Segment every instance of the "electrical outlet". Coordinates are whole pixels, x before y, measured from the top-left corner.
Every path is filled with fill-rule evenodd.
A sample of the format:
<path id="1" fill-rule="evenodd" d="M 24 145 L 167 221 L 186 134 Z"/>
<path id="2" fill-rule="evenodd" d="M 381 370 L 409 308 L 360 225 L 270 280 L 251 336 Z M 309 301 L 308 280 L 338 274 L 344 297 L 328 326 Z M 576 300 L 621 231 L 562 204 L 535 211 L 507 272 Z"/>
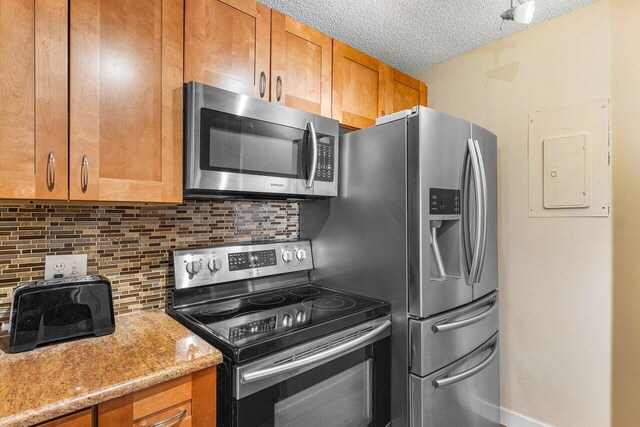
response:
<path id="1" fill-rule="evenodd" d="M 79 254 L 77 255 L 47 255 L 45 259 L 45 279 L 64 277 L 69 277 L 85 275 L 87 274 L 87 254 Z"/>

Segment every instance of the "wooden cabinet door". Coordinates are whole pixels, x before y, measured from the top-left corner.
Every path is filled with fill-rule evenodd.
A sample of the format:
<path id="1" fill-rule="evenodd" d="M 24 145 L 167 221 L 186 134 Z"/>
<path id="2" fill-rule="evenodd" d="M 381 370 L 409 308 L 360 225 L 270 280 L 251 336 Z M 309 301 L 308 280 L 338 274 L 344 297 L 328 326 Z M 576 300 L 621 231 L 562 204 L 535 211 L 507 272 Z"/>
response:
<path id="1" fill-rule="evenodd" d="M 182 198 L 182 109 L 183 59 L 183 0 L 70 0 L 70 199 L 76 200 L 120 201 L 129 202 L 180 202 Z"/>
<path id="2" fill-rule="evenodd" d="M 64 416 L 48 422 L 39 425 L 38 427 L 91 427 L 94 425 L 93 420 L 93 411 L 90 407 L 89 409 L 83 410 L 70 415 Z"/>
<path id="3" fill-rule="evenodd" d="M 67 175 L 68 171 L 67 151 L 68 141 L 67 114 L 67 49 L 68 9 L 67 0 L 0 0 L 0 198 L 39 199 L 68 199 Z"/>
<path id="4" fill-rule="evenodd" d="M 427 88 L 426 84 L 410 76 L 388 66 L 385 66 L 389 69 L 384 73 L 388 76 L 387 91 L 387 98 L 386 103 L 389 114 L 419 105 L 427 106 Z"/>
<path id="5" fill-rule="evenodd" d="M 272 9 L 271 52 L 271 101 L 279 103 L 313 113 L 331 117 L 332 78 L 332 38 Z"/>
<path id="6" fill-rule="evenodd" d="M 385 114 L 387 96 L 386 92 L 385 65 L 379 61 L 339 41 L 334 40 L 333 51 L 333 84 L 332 117 L 340 122 L 344 126 L 357 129 L 371 126 L 375 124 L 375 119 Z"/>
<path id="7" fill-rule="evenodd" d="M 185 67 L 184 82 L 195 81 L 239 93 L 269 100 L 270 58 L 270 9 L 254 0 L 185 0 L 185 54 L 184 61 Z"/>

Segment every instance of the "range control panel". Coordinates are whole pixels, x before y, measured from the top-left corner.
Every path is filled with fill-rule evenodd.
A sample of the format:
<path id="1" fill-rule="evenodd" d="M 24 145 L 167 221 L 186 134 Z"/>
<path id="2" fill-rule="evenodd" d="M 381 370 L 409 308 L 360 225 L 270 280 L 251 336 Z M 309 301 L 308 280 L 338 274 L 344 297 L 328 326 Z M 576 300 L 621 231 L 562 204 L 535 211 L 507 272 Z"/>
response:
<path id="1" fill-rule="evenodd" d="M 429 196 L 430 204 L 430 219 L 443 220 L 460 218 L 461 198 L 461 194 L 460 190 L 452 189 L 430 188 Z"/>
<path id="2" fill-rule="evenodd" d="M 229 270 L 232 271 L 277 265 L 276 254 L 276 249 L 270 249 L 266 250 L 247 252 L 241 252 L 228 254 Z"/>
<path id="3" fill-rule="evenodd" d="M 176 289 L 180 289 L 217 284 L 260 277 L 312 269 L 313 265 L 310 241 L 297 241 L 295 242 L 285 242 L 258 244 L 223 246 L 174 251 L 173 255 L 174 275 Z"/>

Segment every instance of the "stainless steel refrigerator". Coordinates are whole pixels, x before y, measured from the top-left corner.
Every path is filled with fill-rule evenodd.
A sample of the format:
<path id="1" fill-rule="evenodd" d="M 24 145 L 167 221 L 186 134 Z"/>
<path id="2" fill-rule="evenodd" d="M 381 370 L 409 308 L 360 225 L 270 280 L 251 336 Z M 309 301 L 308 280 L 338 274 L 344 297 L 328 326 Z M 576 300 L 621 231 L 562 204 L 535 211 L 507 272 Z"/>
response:
<path id="1" fill-rule="evenodd" d="M 311 278 L 318 283 L 386 300 L 392 303 L 392 422 L 394 426 L 481 427 L 499 425 L 499 366 L 497 236 L 497 158 L 496 135 L 469 122 L 421 106 L 383 118 L 376 126 L 340 136 L 339 198 L 300 203 L 300 237 L 312 240 L 315 267 Z"/>

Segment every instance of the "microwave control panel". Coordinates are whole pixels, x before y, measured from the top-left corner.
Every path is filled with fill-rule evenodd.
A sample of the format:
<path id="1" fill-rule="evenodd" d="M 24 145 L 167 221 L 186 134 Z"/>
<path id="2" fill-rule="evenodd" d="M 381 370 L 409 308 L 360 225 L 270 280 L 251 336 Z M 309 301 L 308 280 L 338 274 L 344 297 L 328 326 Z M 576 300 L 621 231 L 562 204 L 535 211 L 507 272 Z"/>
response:
<path id="1" fill-rule="evenodd" d="M 321 181 L 334 182 L 334 138 L 332 137 L 323 136 L 323 137 L 318 138 L 318 160 L 315 180 Z"/>

